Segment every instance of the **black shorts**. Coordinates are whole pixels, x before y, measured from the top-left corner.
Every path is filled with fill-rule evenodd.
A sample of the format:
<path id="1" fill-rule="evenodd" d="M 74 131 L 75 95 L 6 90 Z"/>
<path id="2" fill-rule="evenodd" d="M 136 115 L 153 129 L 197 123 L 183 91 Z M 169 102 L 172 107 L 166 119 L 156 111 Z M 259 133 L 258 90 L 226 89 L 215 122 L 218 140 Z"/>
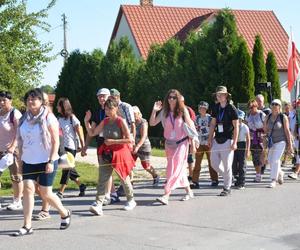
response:
<path id="1" fill-rule="evenodd" d="M 23 180 L 33 180 L 40 184 L 42 186 L 47 186 L 45 187 L 52 186 L 53 184 L 53 182 L 57 171 L 58 165 L 58 161 L 56 160 L 53 165 L 54 165 L 54 169 L 52 173 L 45 173 L 45 168 L 47 164 L 47 161 L 46 163 L 32 164 L 28 164 L 24 162 L 23 163 L 23 170 L 22 174 L 23 176 Z"/>

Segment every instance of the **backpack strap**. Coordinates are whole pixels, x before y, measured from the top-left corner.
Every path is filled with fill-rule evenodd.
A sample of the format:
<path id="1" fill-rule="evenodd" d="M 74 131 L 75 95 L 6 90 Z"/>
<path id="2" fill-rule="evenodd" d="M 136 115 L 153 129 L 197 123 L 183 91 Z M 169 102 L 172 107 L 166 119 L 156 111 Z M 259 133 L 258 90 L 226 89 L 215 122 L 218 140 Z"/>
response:
<path id="1" fill-rule="evenodd" d="M 10 123 L 14 125 L 14 114 L 15 108 L 12 108 L 12 109 L 9 115 L 9 119 Z"/>

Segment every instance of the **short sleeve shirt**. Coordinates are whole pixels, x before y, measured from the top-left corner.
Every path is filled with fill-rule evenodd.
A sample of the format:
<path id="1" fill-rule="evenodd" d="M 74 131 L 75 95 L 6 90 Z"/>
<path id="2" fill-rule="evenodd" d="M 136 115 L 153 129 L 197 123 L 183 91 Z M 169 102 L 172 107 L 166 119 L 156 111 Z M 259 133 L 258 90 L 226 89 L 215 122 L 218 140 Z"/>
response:
<path id="1" fill-rule="evenodd" d="M 80 121 L 78 119 L 75 115 L 72 115 L 72 119 L 71 117 L 67 118 L 60 117 L 58 120 L 60 128 L 62 129 L 64 140 L 64 147 L 67 148 L 74 150 L 76 150 L 76 134 L 75 127 L 80 125 Z"/>
<path id="2" fill-rule="evenodd" d="M 233 127 L 232 121 L 237 120 L 238 120 L 237 110 L 234 105 L 228 104 L 223 108 L 221 107 L 219 103 L 215 105 L 214 105 L 212 109 L 212 118 L 215 118 L 216 120 L 215 137 L 218 138 L 232 139 L 233 137 L 234 125 Z M 219 128 L 223 127 L 223 131 L 219 131 Z"/>
<path id="3" fill-rule="evenodd" d="M 125 119 L 126 122 L 129 127 L 130 127 L 131 124 L 135 122 L 134 114 L 133 109 L 131 105 L 125 102 L 120 102 L 119 106 L 119 110 L 120 116 L 124 119 Z"/>
<path id="4" fill-rule="evenodd" d="M 31 125 L 26 118 L 20 127 L 20 135 L 22 139 L 23 143 L 22 150 L 22 155 L 21 160 L 28 164 L 36 164 L 48 162 L 51 151 L 51 149 L 46 149 L 43 143 L 42 134 L 41 129 L 39 124 Z M 48 113 L 47 118 L 47 126 L 57 126 L 58 128 L 58 123 L 56 118 L 53 113 Z M 56 158 L 58 160 L 58 154 Z"/>
<path id="5" fill-rule="evenodd" d="M 208 114 L 207 113 L 205 117 L 201 117 L 200 115 L 197 115 L 195 121 L 195 125 L 197 130 L 200 143 L 200 145 L 207 145 L 208 143 L 209 129 L 211 120 L 211 116 Z"/>
<path id="6" fill-rule="evenodd" d="M 5 115 L 1 116 L 0 117 L 0 152 L 3 152 L 7 150 L 7 149 L 11 144 L 15 138 L 17 126 L 17 121 L 21 118 L 22 114 L 16 109 L 15 109 L 6 113 Z M 14 112 L 13 117 L 13 121 L 11 121 L 11 112 Z"/>

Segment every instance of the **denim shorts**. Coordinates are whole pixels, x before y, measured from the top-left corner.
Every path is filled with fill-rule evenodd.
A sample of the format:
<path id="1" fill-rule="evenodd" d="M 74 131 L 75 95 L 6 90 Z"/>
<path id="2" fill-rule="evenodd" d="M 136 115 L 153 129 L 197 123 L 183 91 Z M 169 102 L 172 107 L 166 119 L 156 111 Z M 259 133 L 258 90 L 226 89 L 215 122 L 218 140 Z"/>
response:
<path id="1" fill-rule="evenodd" d="M 52 186 L 53 184 L 53 182 L 57 171 L 58 165 L 58 161 L 56 160 L 53 165 L 54 165 L 54 169 L 52 173 L 45 173 L 45 168 L 47 164 L 47 161 L 46 163 L 32 164 L 28 164 L 24 162 L 23 163 L 23 180 L 33 180 L 35 181 L 42 186 L 47 186 L 45 187 Z"/>

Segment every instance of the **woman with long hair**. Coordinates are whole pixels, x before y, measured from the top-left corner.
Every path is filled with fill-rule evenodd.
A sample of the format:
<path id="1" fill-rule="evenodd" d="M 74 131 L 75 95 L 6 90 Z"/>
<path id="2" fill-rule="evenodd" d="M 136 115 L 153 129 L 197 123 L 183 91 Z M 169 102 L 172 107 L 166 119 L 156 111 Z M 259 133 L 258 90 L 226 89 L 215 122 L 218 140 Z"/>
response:
<path id="1" fill-rule="evenodd" d="M 18 131 L 18 145 L 21 159 L 23 163 L 23 180 L 24 184 L 23 201 L 24 224 L 22 228 L 13 235 L 18 236 L 28 235 L 33 233 L 31 222 L 34 204 L 35 182 L 39 183 L 39 192 L 43 199 L 53 207 L 57 209 L 61 217 L 60 229 L 66 229 L 69 227 L 71 220 L 71 212 L 63 206 L 60 200 L 52 191 L 52 187 L 58 164 L 59 130 L 59 126 L 56 118 L 43 104 L 43 92 L 38 88 L 26 92 L 24 99 L 26 106 L 26 111 L 20 120 Z"/>
<path id="2" fill-rule="evenodd" d="M 80 122 L 76 116 L 74 115 L 72 107 L 70 102 L 68 98 L 61 97 L 58 101 L 57 106 L 57 110 L 60 115 L 58 122 L 63 134 L 63 139 L 64 143 L 65 151 L 70 152 L 75 157 L 77 152 L 80 148 L 84 147 L 84 136 L 81 129 Z M 69 178 L 76 183 L 79 187 L 80 193 L 79 191 L 79 196 L 84 196 L 85 192 L 86 186 L 80 182 L 79 178 L 80 176 L 74 167 L 71 169 L 66 169 L 62 170 L 62 174 L 60 182 L 61 186 L 57 194 L 61 198 L 63 198 L 63 194 L 66 187 L 68 183 Z M 80 141 L 80 147 L 79 147 L 77 139 L 77 134 Z"/>
<path id="3" fill-rule="evenodd" d="M 184 201 L 194 197 L 193 193 L 190 188 L 189 182 L 186 173 L 186 167 L 185 165 L 187 161 L 189 145 L 189 138 L 184 128 L 184 122 L 190 127 L 195 130 L 194 124 L 190 118 L 189 114 L 182 100 L 182 96 L 179 91 L 175 89 L 170 89 L 164 99 L 163 104 L 160 100 L 154 103 L 153 110 L 149 121 L 150 126 L 155 126 L 161 121 L 164 128 L 165 148 L 167 159 L 167 181 L 164 188 L 164 195 L 156 200 L 164 205 L 168 205 L 168 202 L 171 191 L 179 187 L 184 187 L 186 191 L 186 195 L 181 199 Z M 161 112 L 157 114 L 160 110 Z"/>

